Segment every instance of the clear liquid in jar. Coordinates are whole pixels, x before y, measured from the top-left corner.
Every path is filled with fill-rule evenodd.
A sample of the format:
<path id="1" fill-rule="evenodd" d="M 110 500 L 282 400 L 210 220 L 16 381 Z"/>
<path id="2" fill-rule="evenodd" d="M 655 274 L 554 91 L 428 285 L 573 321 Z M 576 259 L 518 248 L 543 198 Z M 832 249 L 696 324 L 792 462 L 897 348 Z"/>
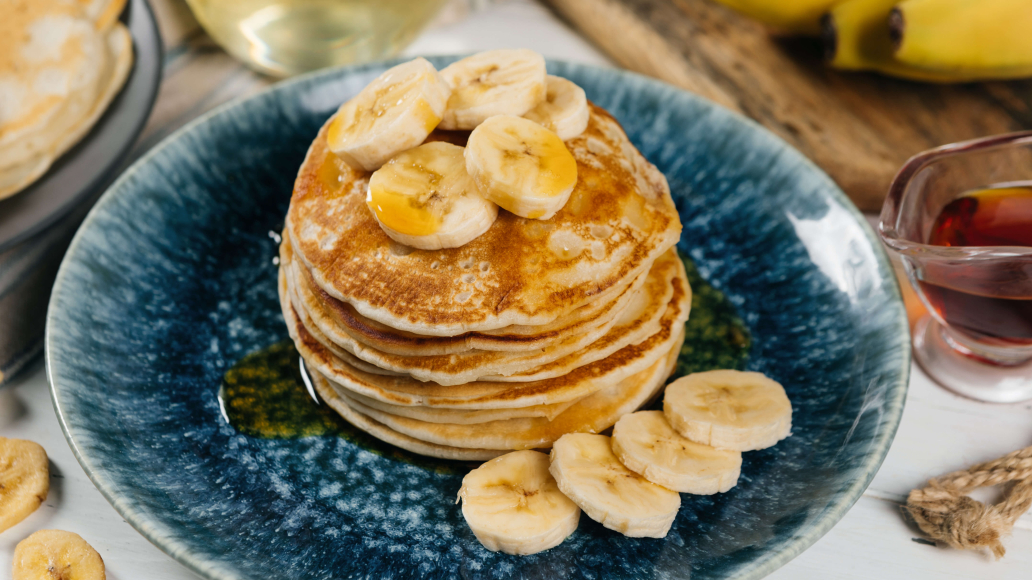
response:
<path id="1" fill-rule="evenodd" d="M 436 14 L 446 0 L 187 0 L 197 18 L 211 36 L 231 54 L 264 72 L 278 76 L 286 76 L 320 68 L 379 59 L 395 54 L 407 45 Z"/>

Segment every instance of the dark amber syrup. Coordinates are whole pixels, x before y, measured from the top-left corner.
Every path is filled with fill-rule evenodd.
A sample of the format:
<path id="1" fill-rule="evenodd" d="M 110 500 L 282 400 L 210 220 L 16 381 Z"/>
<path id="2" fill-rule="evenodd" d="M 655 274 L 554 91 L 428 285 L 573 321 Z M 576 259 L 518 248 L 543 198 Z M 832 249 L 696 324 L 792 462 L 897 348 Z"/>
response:
<path id="1" fill-rule="evenodd" d="M 288 339 L 247 355 L 225 373 L 218 397 L 225 418 L 229 424 L 242 434 L 262 439 L 293 439 L 315 436 L 340 437 L 375 454 L 419 466 L 443 474 L 466 474 L 472 466 L 465 462 L 435 459 L 411 453 L 385 443 L 350 425 L 318 398 L 314 390 L 307 386 L 300 357 L 292 342 Z"/>
<path id="2" fill-rule="evenodd" d="M 931 306 L 950 326 L 979 340 L 1001 345 L 1032 345 L 1032 280 L 1027 284 L 1028 290 L 1015 293 L 1012 285 L 1005 293 L 1002 284 L 998 293 L 986 292 L 986 283 L 978 284 L 979 292 L 965 291 L 981 280 L 1013 278 L 1006 271 L 1010 266 L 1004 262 L 989 265 L 974 262 L 946 280 L 939 280 L 927 273 L 920 285 Z M 930 245 L 951 246 L 1032 247 L 1032 186 L 1005 186 L 978 190 L 967 193 L 948 204 L 936 219 L 928 240 Z"/>

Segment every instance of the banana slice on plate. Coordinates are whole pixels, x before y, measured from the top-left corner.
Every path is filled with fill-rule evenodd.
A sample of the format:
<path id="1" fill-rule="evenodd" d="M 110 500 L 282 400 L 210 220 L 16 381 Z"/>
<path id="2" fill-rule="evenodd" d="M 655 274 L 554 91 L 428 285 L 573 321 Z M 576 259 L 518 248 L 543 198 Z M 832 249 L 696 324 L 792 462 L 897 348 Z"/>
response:
<path id="1" fill-rule="evenodd" d="M 431 142 L 400 154 L 375 172 L 370 178 L 367 203 L 385 233 L 399 243 L 419 249 L 430 250 L 459 247 L 481 235 L 491 226 L 497 216 L 497 206 L 481 196 L 473 180 L 466 171 L 464 148 L 444 142 Z"/>
<path id="2" fill-rule="evenodd" d="M 47 497 L 49 489 L 49 467 L 46 453 L 40 445 L 30 441 L 0 437 L 0 533 L 20 522 L 37 509 Z"/>
<path id="3" fill-rule="evenodd" d="M 683 437 L 673 430 L 661 411 L 641 411 L 625 415 L 614 425 L 611 444 L 614 453 L 627 468 L 641 475 L 651 482 L 677 492 L 705 495 L 726 492 L 736 485 L 741 469 L 742 457 L 739 451 L 719 449 L 697 443 Z"/>
<path id="4" fill-rule="evenodd" d="M 560 490 L 583 510 L 591 518 L 606 527 L 631 537 L 648 537 L 661 538 L 666 536 L 680 508 L 680 497 L 678 493 L 654 484 L 626 468 L 612 451 L 609 436 L 573 432 L 565 435 L 554 443 L 551 453 L 550 473 L 554 476 Z"/>
<path id="5" fill-rule="evenodd" d="M 577 181 L 577 166 L 576 161 L 561 139 L 554 133 L 534 122 L 521 117 L 501 115 L 489 118 L 470 133 L 465 152 L 466 167 L 484 197 L 514 214 L 526 218 L 547 220 L 566 204 Z"/>
<path id="6" fill-rule="evenodd" d="M 441 129 L 454 129 L 471 130 L 490 117 L 497 115 L 524 115 L 544 100 L 546 93 L 546 68 L 544 58 L 536 52 L 525 49 L 502 49 L 482 52 L 460 60 L 441 70 L 441 75 L 450 85 L 452 90 L 441 125 Z"/>
<path id="7" fill-rule="evenodd" d="M 546 79 L 546 99 L 523 116 L 528 119 L 540 124 L 556 134 L 562 141 L 567 141 L 581 135 L 587 127 L 589 120 L 589 110 L 584 90 L 571 81 L 560 77 L 549 75 Z"/>
<path id="8" fill-rule="evenodd" d="M 105 580 L 106 576 L 104 563 L 98 552 L 77 534 L 61 530 L 40 530 L 18 543 L 15 549 L 12 580 Z"/>
<path id="9" fill-rule="evenodd" d="M 462 503 L 462 514 L 479 541 L 489 550 L 520 555 L 533 554 L 555 547 L 576 530 L 581 510 L 559 490 L 555 480 L 549 472 L 549 456 L 539 452 L 524 450 L 506 454 L 489 461 L 465 476 L 458 496 Z"/>
<path id="10" fill-rule="evenodd" d="M 368 85 L 357 95 L 340 106 L 327 131 L 327 143 L 332 152 L 354 168 L 372 171 L 399 153 L 418 146 L 439 124 L 446 108 L 451 89 L 433 66 L 422 57 L 390 68 Z"/>
<path id="11" fill-rule="evenodd" d="M 716 370 L 688 375 L 673 382 L 667 387 L 664 400 L 664 413 L 671 426 L 683 436 L 695 442 L 719 448 L 741 451 L 757 450 L 772 446 L 790 434 L 792 408 L 783 386 L 760 373 L 729 370 Z"/>

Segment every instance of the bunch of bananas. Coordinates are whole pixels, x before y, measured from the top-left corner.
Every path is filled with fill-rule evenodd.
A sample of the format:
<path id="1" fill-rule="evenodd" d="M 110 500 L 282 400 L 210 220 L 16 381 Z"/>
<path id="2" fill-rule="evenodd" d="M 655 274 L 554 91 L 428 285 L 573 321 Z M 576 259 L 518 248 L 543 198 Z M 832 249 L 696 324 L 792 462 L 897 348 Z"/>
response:
<path id="1" fill-rule="evenodd" d="M 913 80 L 944 83 L 1032 76 L 1032 34 L 1027 33 L 1032 21 L 1032 0 L 717 0 L 723 4 L 779 30 L 791 33 L 822 35 L 827 59 L 833 67 L 849 70 L 870 70 Z"/>

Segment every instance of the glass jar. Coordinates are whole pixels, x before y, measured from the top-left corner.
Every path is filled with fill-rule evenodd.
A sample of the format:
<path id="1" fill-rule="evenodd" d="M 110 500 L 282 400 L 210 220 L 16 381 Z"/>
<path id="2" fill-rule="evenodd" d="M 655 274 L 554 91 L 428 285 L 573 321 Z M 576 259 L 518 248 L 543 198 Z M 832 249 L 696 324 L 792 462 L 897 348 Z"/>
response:
<path id="1" fill-rule="evenodd" d="M 231 54 L 259 71 L 276 76 L 288 76 L 320 68 L 381 59 L 394 55 L 410 43 L 425 25 L 430 22 L 447 0 L 187 0 L 196 17 L 212 38 Z"/>
<path id="2" fill-rule="evenodd" d="M 931 377 L 951 390 L 978 400 L 1006 403 L 1032 399 L 1032 247 L 1016 245 L 929 245 L 934 228 L 941 227 L 940 214 L 955 200 L 978 202 L 971 192 L 1018 190 L 1032 188 L 1032 132 L 1022 132 L 948 145 L 918 155 L 908 161 L 893 181 L 880 217 L 879 232 L 884 242 L 900 255 L 913 288 L 929 309 L 929 315 L 919 321 L 914 331 L 914 357 Z M 1008 221 L 1019 220 L 1008 227 L 1025 228 L 1026 213 L 1013 211 L 1025 206 L 1012 204 Z M 1028 197 L 1016 201 L 1027 205 Z"/>

